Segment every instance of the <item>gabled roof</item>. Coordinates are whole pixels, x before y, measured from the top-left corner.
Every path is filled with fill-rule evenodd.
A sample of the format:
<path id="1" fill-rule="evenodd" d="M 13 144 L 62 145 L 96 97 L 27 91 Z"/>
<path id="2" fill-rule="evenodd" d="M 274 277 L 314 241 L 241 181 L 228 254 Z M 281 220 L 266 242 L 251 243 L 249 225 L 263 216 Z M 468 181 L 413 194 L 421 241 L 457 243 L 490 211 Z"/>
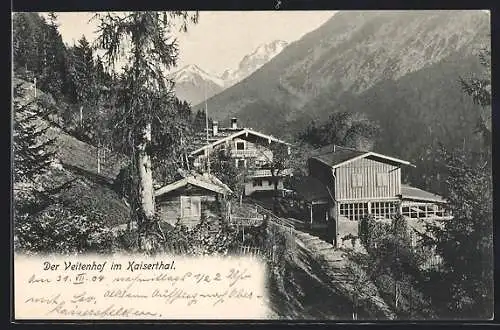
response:
<path id="1" fill-rule="evenodd" d="M 407 185 L 403 184 L 401 186 L 402 200 L 426 201 L 442 203 L 446 203 L 446 200 L 442 197 L 433 193 L 425 191 L 421 189 Z"/>
<path id="2" fill-rule="evenodd" d="M 291 145 L 290 144 L 275 137 L 262 133 L 253 130 L 248 128 L 244 128 L 234 133 L 223 137 L 222 137 L 216 141 L 205 145 L 191 152 L 190 155 L 191 156 L 198 154 L 208 148 L 212 148 L 227 141 L 231 140 L 237 137 L 244 135 L 253 135 L 270 141 L 287 145 Z"/>
<path id="3" fill-rule="evenodd" d="M 348 148 L 338 147 L 335 148 L 335 151 L 332 151 L 330 145 L 319 149 L 313 152 L 313 158 L 333 168 L 339 167 L 356 160 L 363 158 L 374 158 L 386 162 L 396 163 L 404 165 L 408 165 L 413 166 L 410 162 L 396 158 L 377 153 L 370 151 L 361 151 Z M 326 149 L 331 151 L 321 152 Z"/>
<path id="4" fill-rule="evenodd" d="M 217 178 L 215 176 L 206 174 L 199 174 L 189 173 L 183 178 L 156 190 L 155 192 L 155 196 L 159 196 L 164 194 L 175 190 L 185 186 L 189 184 L 218 193 L 224 195 L 231 194 L 232 192 L 230 188 Z"/>

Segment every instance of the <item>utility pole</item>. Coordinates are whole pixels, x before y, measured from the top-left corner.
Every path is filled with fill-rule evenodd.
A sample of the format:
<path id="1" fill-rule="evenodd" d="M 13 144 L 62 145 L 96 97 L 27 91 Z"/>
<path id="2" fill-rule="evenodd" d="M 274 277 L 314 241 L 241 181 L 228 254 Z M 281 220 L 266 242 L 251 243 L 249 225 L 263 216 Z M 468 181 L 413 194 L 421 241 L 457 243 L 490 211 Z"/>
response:
<path id="1" fill-rule="evenodd" d="M 207 171 L 209 175 L 210 173 L 210 155 L 209 157 L 210 151 L 210 147 L 208 147 L 209 141 L 208 122 L 208 115 L 207 98 L 206 85 L 206 81 L 204 85 L 205 107 L 206 130 L 207 148 Z"/>
<path id="2" fill-rule="evenodd" d="M 34 96 L 35 100 L 37 96 L 36 93 L 36 84 L 37 80 L 35 76 L 34 81 Z"/>

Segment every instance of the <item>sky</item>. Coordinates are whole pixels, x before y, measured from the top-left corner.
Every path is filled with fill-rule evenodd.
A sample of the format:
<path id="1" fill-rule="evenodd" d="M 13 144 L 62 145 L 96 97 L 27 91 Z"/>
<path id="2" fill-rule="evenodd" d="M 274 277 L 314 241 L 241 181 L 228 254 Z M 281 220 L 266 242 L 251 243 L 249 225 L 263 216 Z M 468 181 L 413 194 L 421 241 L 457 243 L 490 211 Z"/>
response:
<path id="1" fill-rule="evenodd" d="M 188 26 L 188 32 L 184 33 L 180 32 L 177 35 L 180 52 L 177 69 L 189 64 L 195 64 L 210 73 L 220 75 L 227 69 L 235 69 L 243 57 L 256 49 L 259 45 L 276 40 L 283 40 L 289 43 L 299 39 L 307 33 L 317 28 L 334 15 L 336 11 L 211 11 L 201 11 L 198 24 Z M 93 14 L 82 12 L 77 13 L 66 12 L 58 14 L 59 30 L 65 43 L 71 45 L 83 35 L 89 40 L 94 40 L 97 23 L 90 20 Z"/>

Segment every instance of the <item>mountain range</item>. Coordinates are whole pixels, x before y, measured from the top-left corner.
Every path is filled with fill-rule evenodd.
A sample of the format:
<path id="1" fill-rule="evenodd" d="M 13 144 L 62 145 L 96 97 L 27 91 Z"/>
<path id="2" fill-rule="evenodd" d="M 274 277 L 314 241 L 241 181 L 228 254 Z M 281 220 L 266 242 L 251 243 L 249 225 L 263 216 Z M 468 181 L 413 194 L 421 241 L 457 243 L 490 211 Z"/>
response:
<path id="1" fill-rule="evenodd" d="M 245 55 L 239 63 L 238 67 L 234 69 L 227 69 L 219 76 L 207 72 L 201 68 L 194 64 L 187 65 L 170 75 L 170 78 L 174 80 L 176 94 L 179 99 L 187 101 L 192 104 L 197 104 L 212 96 L 221 92 L 225 89 L 241 81 L 254 72 L 283 50 L 287 45 L 287 41 L 276 40 L 269 43 L 263 44 L 257 47 L 252 53 Z"/>
<path id="2" fill-rule="evenodd" d="M 476 121 L 477 107 L 462 90 L 459 78 L 484 73 L 477 54 L 484 47 L 490 48 L 490 23 L 489 14 L 483 11 L 343 11 L 337 13 L 320 27 L 292 43 L 247 78 L 208 99 L 208 115 L 226 125 L 230 117 L 237 117 L 241 125 L 279 136 L 293 135 L 302 130 L 312 121 L 324 122 L 333 111 L 349 111 L 362 112 L 381 126 L 382 134 L 376 146 L 378 150 L 403 157 L 418 158 L 423 145 L 437 141 L 457 141 L 470 140 Z"/>

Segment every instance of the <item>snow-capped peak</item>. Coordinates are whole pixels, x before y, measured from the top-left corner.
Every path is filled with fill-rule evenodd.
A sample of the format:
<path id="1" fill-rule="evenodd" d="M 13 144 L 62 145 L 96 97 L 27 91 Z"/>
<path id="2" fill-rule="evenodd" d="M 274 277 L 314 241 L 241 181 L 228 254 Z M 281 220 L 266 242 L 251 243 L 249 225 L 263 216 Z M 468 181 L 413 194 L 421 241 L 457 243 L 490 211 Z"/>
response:
<path id="1" fill-rule="evenodd" d="M 243 57 L 236 70 L 226 70 L 221 77 L 226 82 L 226 86 L 228 87 L 242 80 L 257 70 L 281 52 L 288 44 L 286 41 L 280 40 L 276 40 L 269 43 L 259 45 L 253 52 Z"/>
<path id="2" fill-rule="evenodd" d="M 284 47 L 286 47 L 288 43 L 286 41 L 280 40 L 275 40 L 275 41 L 265 44 L 258 46 L 256 50 L 248 56 L 251 57 L 253 56 L 266 57 L 270 59 L 275 56 L 280 52 L 282 51 Z"/>
<path id="3" fill-rule="evenodd" d="M 193 81 L 193 79 L 200 78 L 206 81 L 210 81 L 220 86 L 224 86 L 224 81 L 220 78 L 214 75 L 208 73 L 200 68 L 194 64 L 190 64 L 185 66 L 179 70 L 171 74 L 171 76 L 175 81 L 176 83 L 180 83 Z"/>
<path id="4" fill-rule="evenodd" d="M 287 46 L 287 42 L 278 40 L 258 46 L 252 53 L 245 56 L 240 62 L 237 68 L 225 70 L 220 77 L 216 74 L 209 73 L 194 64 L 187 65 L 169 75 L 170 78 L 176 82 L 176 92 L 179 97 L 195 104 L 239 82 L 260 68 L 280 52 Z"/>

